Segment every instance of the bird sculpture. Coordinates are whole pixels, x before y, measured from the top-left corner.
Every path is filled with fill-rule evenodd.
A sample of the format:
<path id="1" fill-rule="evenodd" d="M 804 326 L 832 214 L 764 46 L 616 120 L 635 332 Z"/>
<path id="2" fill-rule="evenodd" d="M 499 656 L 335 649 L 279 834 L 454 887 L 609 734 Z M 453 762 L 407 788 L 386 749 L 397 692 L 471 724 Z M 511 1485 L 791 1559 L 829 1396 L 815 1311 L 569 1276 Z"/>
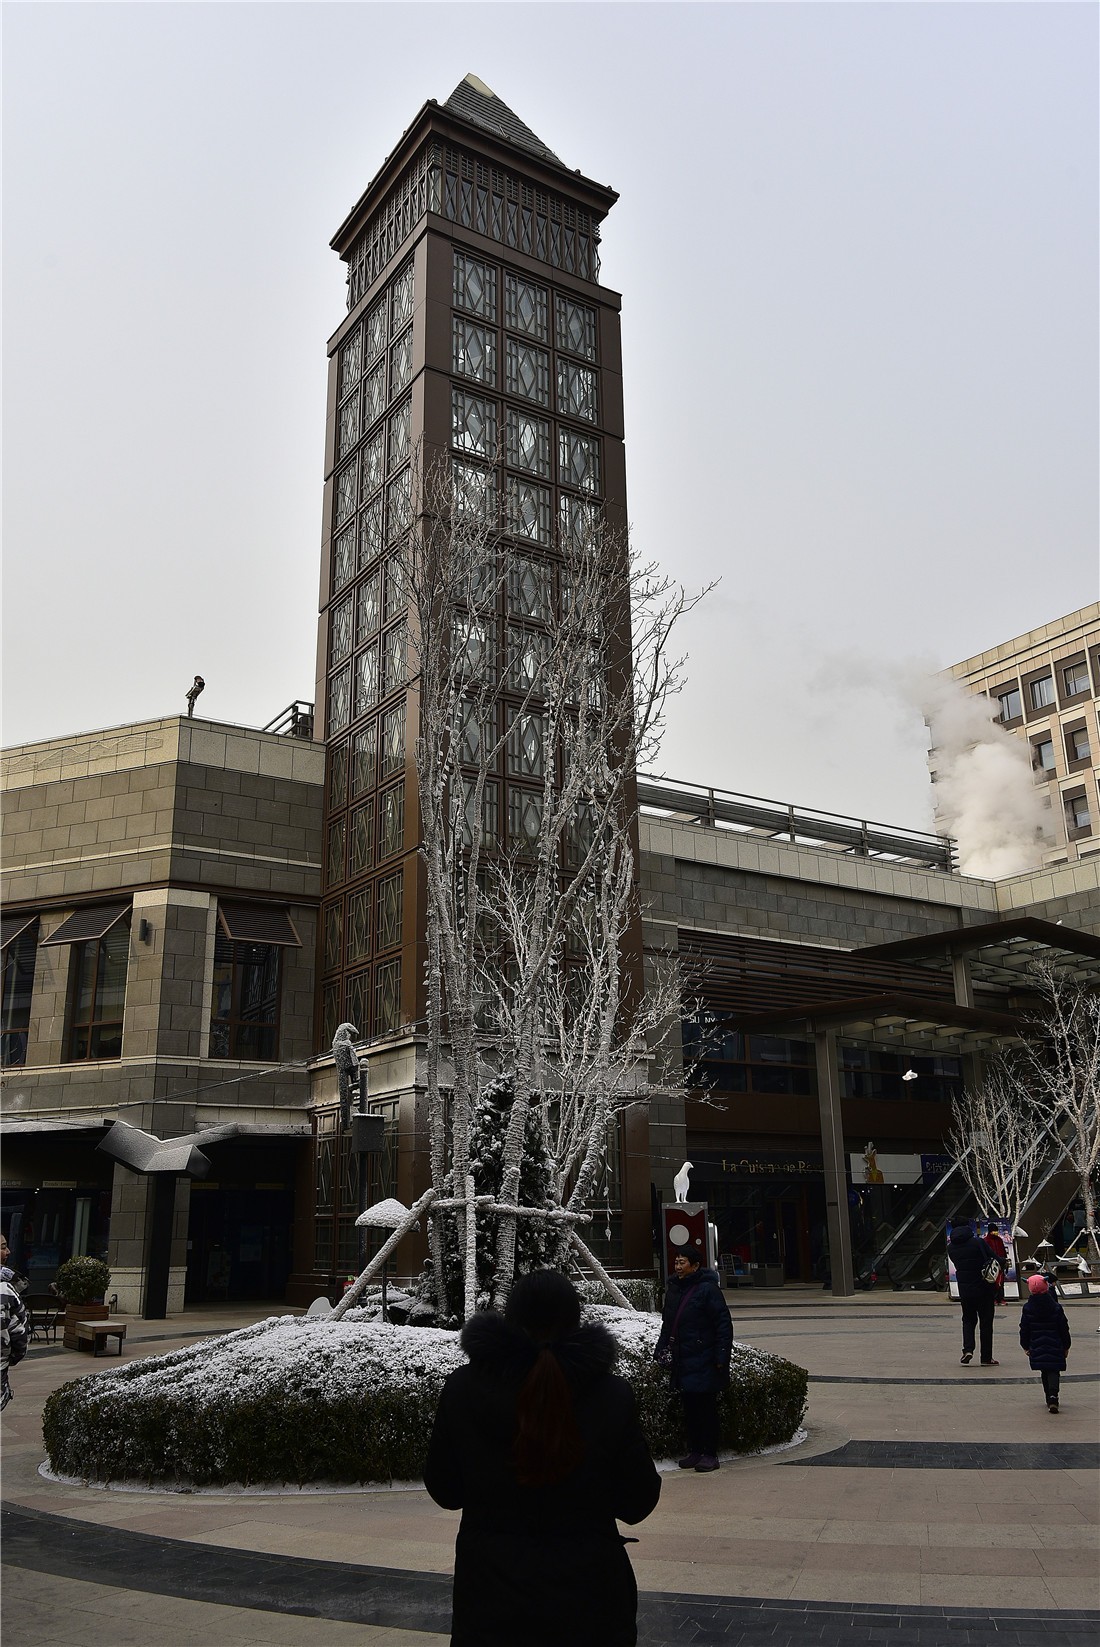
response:
<path id="1" fill-rule="evenodd" d="M 195 702 L 205 687 L 205 682 L 201 675 L 196 675 L 192 686 L 186 694 L 186 698 L 188 706 L 188 718 L 193 718 Z"/>
<path id="2" fill-rule="evenodd" d="M 673 1184 L 677 1203 L 682 1203 L 687 1201 L 689 1190 L 689 1177 L 690 1171 L 693 1167 L 693 1163 L 686 1160 L 674 1177 Z"/>
<path id="3" fill-rule="evenodd" d="M 359 1060 L 354 1043 L 359 1033 L 355 1025 L 345 1022 L 336 1029 L 333 1042 L 333 1052 L 339 1087 L 341 1125 L 345 1130 L 350 1123 L 353 1099 L 358 1094 L 359 1076 Z"/>
<path id="4" fill-rule="evenodd" d="M 909 1068 L 902 1076 L 901 1079 L 906 1082 L 912 1081 L 918 1079 L 917 1072 Z"/>

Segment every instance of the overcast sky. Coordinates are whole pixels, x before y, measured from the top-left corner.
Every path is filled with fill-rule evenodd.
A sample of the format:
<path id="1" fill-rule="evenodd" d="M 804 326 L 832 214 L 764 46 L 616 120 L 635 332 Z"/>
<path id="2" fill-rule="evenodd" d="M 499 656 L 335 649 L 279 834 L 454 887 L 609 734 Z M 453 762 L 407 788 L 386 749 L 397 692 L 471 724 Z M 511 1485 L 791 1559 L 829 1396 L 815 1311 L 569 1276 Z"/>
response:
<path id="1" fill-rule="evenodd" d="M 421 104 L 475 71 L 566 162 L 622 194 L 603 229 L 603 281 L 622 292 L 630 508 L 637 545 L 690 585 L 723 580 L 685 632 L 689 681 L 672 717 L 662 766 L 669 775 L 919 828 L 931 817 L 920 716 L 900 706 L 886 683 L 899 658 L 942 667 L 1097 598 L 1097 8 L 1090 4 L 381 5 L 351 4 L 9 4 L 5 6 L 5 743 L 177 713 L 195 671 L 208 681 L 200 713 L 255 725 L 313 691 L 325 404 L 325 341 L 345 314 L 344 269 L 327 242 Z"/>

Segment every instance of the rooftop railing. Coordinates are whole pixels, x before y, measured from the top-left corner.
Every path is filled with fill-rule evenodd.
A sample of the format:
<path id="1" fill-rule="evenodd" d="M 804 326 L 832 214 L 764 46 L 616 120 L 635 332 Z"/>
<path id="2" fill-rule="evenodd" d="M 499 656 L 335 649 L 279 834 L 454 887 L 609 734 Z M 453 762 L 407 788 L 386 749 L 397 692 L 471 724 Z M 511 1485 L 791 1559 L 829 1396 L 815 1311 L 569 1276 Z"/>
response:
<path id="1" fill-rule="evenodd" d="M 315 705 L 311 702 L 296 700 L 279 713 L 272 721 L 261 729 L 266 732 L 307 740 L 311 740 L 313 736 Z"/>
<path id="2" fill-rule="evenodd" d="M 832 850 L 847 855 L 890 862 L 899 866 L 957 872 L 956 844 L 950 836 L 899 829 L 886 825 L 709 787 L 700 787 L 676 780 L 639 775 L 638 796 L 641 811 L 767 839 L 784 839 L 793 844 Z"/>

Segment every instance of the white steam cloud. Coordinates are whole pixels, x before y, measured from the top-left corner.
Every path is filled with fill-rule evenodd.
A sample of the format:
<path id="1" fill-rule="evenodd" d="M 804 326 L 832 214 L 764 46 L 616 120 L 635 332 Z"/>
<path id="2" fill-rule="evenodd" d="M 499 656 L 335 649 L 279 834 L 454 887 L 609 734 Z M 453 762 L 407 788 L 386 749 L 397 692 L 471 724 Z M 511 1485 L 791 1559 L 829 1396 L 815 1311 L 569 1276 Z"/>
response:
<path id="1" fill-rule="evenodd" d="M 961 869 L 964 873 L 994 880 L 1042 866 L 1043 845 L 1050 844 L 1049 813 L 1033 777 L 1028 743 L 996 724 L 997 706 L 990 698 L 969 692 L 950 677 L 931 675 L 919 681 L 919 706 L 932 732 L 937 826 L 957 839 Z"/>

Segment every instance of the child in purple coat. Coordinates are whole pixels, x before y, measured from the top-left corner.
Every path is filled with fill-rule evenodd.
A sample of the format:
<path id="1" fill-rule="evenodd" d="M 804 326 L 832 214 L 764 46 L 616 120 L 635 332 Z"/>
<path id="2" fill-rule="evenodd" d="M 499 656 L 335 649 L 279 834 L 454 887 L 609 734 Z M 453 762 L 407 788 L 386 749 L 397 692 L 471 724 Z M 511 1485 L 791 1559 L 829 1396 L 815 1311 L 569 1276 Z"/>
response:
<path id="1" fill-rule="evenodd" d="M 1040 1372 L 1048 1410 L 1052 1414 L 1059 1413 L 1060 1374 L 1066 1367 L 1071 1335 L 1065 1311 L 1053 1295 L 1044 1276 L 1034 1275 L 1028 1279 L 1029 1298 L 1022 1309 L 1020 1327 L 1020 1344 L 1029 1356 L 1031 1368 Z"/>

